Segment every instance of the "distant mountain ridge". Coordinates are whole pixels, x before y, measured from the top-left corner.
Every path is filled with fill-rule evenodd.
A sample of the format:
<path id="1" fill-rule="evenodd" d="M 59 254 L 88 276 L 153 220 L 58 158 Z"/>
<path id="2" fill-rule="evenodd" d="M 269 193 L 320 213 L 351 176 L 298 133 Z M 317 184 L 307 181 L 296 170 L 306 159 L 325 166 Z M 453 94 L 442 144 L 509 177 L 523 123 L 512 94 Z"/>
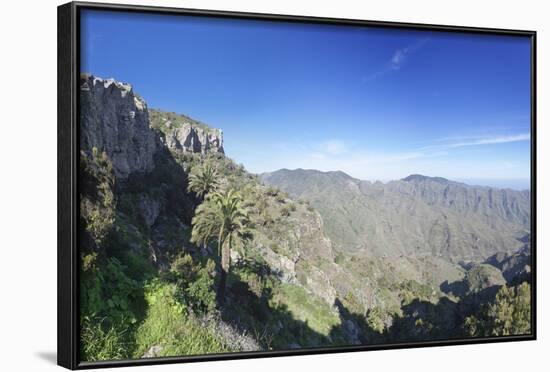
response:
<path id="1" fill-rule="evenodd" d="M 293 170 L 283 169 L 278 171 L 260 175 L 263 181 L 286 191 L 293 197 L 308 200 L 322 215 L 327 232 L 340 250 L 379 256 L 435 256 L 457 261 L 464 260 L 481 261 L 498 252 L 514 253 L 524 244 L 519 240 L 529 231 L 530 219 L 530 192 L 472 186 L 438 177 L 411 175 L 403 179 L 386 183 L 363 181 L 354 178 L 342 172 L 327 172 L 299 169 Z"/>
<path id="2" fill-rule="evenodd" d="M 427 181 L 431 181 L 443 184 L 446 184 L 450 182 L 448 179 L 441 177 L 431 177 L 418 174 L 412 174 L 402 179 L 402 181 L 411 182 Z"/>

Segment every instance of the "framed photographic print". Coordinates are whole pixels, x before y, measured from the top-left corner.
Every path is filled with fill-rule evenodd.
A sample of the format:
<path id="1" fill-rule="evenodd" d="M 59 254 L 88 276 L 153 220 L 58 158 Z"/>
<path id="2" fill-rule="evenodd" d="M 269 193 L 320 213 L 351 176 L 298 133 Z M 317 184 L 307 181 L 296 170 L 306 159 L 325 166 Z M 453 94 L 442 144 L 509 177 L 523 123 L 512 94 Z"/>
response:
<path id="1" fill-rule="evenodd" d="M 445 345 L 536 339 L 535 32 L 310 17 L 71 2 L 58 8 L 58 364 L 73 369 Z"/>

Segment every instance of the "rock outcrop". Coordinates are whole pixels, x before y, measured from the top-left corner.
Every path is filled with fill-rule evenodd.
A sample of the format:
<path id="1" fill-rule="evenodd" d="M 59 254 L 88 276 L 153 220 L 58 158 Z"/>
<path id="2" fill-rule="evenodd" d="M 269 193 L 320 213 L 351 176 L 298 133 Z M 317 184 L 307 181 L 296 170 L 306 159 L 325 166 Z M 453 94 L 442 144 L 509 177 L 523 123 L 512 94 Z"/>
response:
<path id="1" fill-rule="evenodd" d="M 211 128 L 204 124 L 183 115 L 155 110 L 149 110 L 145 101 L 135 93 L 131 85 L 110 79 L 104 79 L 88 74 L 82 74 L 80 81 L 80 148 L 86 153 L 90 153 L 94 147 L 101 151 L 105 151 L 112 163 L 117 179 L 127 179 L 130 174 L 137 172 L 147 173 L 153 170 L 155 153 L 163 148 L 176 152 L 201 153 L 216 152 L 223 153 L 223 132 L 219 129 Z"/>
<path id="2" fill-rule="evenodd" d="M 223 144 L 223 134 L 221 129 L 212 128 L 204 124 L 184 115 L 156 110 L 150 110 L 150 118 L 151 126 L 161 134 L 162 142 L 173 152 L 179 153 L 183 152 L 198 153 L 205 154 L 209 152 L 213 152 L 224 153 Z"/>
<path id="3" fill-rule="evenodd" d="M 223 142 L 221 130 L 216 129 L 210 130 L 206 130 L 201 128 L 195 127 L 190 124 L 184 124 L 182 127 L 173 129 L 166 137 L 166 144 L 168 148 L 174 151 L 180 151 L 205 154 L 210 151 L 223 153 Z"/>
<path id="4" fill-rule="evenodd" d="M 158 136 L 150 129 L 147 105 L 144 100 L 134 93 L 131 85 L 119 82 L 112 79 L 104 79 L 87 74 L 82 74 L 80 81 L 80 142 L 81 150 L 88 154 L 94 147 L 101 151 L 105 151 L 112 162 L 116 176 L 120 179 L 125 179 L 133 172 L 150 172 L 154 166 L 154 155 L 159 148 Z"/>

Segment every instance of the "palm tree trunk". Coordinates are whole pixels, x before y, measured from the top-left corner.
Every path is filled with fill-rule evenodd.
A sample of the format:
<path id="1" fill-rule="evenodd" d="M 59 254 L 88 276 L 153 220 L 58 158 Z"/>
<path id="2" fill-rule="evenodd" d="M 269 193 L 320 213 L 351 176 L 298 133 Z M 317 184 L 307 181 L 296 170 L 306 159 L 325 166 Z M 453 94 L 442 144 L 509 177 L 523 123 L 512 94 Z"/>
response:
<path id="1" fill-rule="evenodd" d="M 218 254 L 221 259 L 221 263 L 220 278 L 217 295 L 219 304 L 222 305 L 225 303 L 225 290 L 227 278 L 227 272 L 224 268 L 224 254 L 223 256 L 224 248 L 224 240 L 223 236 L 224 230 L 224 225 L 223 223 L 219 231 L 218 242 Z"/>
<path id="2" fill-rule="evenodd" d="M 225 303 L 225 293 L 227 278 L 227 272 L 222 266 L 220 274 L 220 279 L 218 291 L 218 302 L 222 305 L 226 304 Z"/>
<path id="3" fill-rule="evenodd" d="M 225 301 L 225 295 L 227 283 L 227 275 L 229 274 L 230 262 L 231 238 L 230 234 L 226 243 L 224 240 L 224 244 L 222 244 L 221 266 L 220 295 L 222 305 Z"/>

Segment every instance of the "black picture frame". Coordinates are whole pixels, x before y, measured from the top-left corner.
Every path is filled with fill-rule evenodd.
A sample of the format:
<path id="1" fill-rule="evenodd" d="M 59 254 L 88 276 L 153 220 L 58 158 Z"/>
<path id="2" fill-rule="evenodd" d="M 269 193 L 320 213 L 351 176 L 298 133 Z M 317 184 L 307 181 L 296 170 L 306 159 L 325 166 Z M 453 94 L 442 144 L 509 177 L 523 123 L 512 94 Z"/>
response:
<path id="1" fill-rule="evenodd" d="M 537 339 L 536 314 L 537 303 L 536 290 L 537 259 L 536 176 L 536 31 L 517 30 L 392 22 L 266 14 L 160 7 L 77 2 L 71 2 L 58 7 L 58 195 L 58 284 L 57 353 L 59 365 L 71 369 L 80 369 L 207 361 L 298 355 L 437 346 L 475 344 L 533 340 Z M 80 11 L 86 9 L 211 17 L 321 24 L 368 26 L 417 30 L 445 31 L 449 32 L 529 37 L 531 41 L 531 218 L 532 256 L 531 317 L 532 321 L 531 334 L 518 336 L 506 336 L 369 345 L 273 351 L 243 352 L 220 354 L 95 362 L 81 362 L 79 356 L 79 302 L 78 225 L 79 205 L 78 194 L 79 132 L 78 120 L 79 116 L 80 32 Z"/>

